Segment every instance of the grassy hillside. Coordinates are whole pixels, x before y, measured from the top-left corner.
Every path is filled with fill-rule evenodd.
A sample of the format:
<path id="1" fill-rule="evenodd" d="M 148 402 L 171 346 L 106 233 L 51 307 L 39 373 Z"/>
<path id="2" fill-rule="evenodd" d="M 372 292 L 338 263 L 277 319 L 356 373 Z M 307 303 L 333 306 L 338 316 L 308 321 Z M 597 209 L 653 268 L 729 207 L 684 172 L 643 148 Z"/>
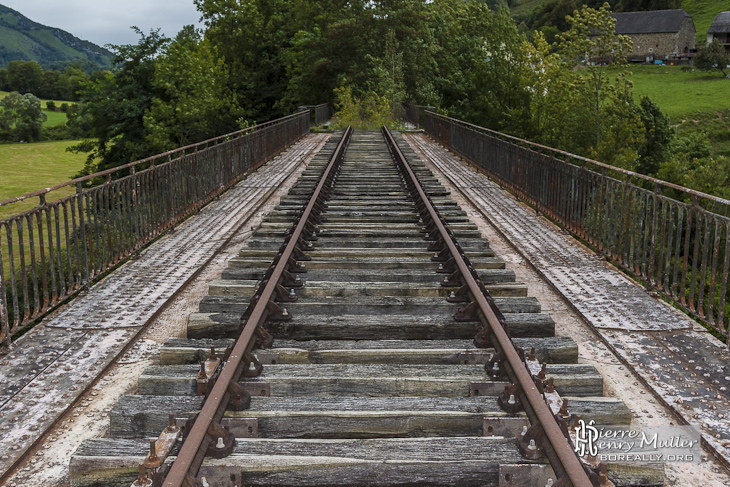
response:
<path id="1" fill-rule="evenodd" d="M 696 31 L 697 46 L 706 42 L 706 33 L 716 15 L 720 12 L 730 10 L 730 3 L 724 0 L 683 0 L 682 4 L 682 8 L 688 12 L 692 16 Z"/>
<path id="2" fill-rule="evenodd" d="M 63 30 L 47 26 L 34 22 L 16 11 L 0 4 L 0 67 L 5 67 L 9 61 L 16 60 L 36 61 L 42 65 L 46 65 L 60 61 L 89 60 L 101 66 L 108 66 L 112 55 L 109 51 L 90 42 L 82 40 Z"/>
<path id="3" fill-rule="evenodd" d="M 711 73 L 694 70 L 685 70 L 676 66 L 655 66 L 635 65 L 630 67 L 637 103 L 642 95 L 648 96 L 671 118 L 677 129 L 679 136 L 691 132 L 703 131 L 708 134 L 713 147 L 714 154 L 730 156 L 730 80 L 723 78 L 720 73 Z"/>
<path id="4" fill-rule="evenodd" d="M 86 155 L 67 152 L 66 148 L 80 141 L 58 141 L 56 142 L 43 142 L 28 144 L 0 144 L 0 201 L 48 187 L 70 180 L 72 176 L 82 169 L 86 159 Z M 39 198 L 32 198 L 22 202 L 0 207 L 0 220 L 33 208 L 39 204 Z M 50 202 L 58 200 L 75 192 L 75 187 L 69 186 L 48 194 L 46 199 Z M 3 239 L 0 251 L 7 272 L 8 261 L 8 248 L 6 243 Z M 30 246 L 25 241 L 26 256 Z M 16 247 L 15 252 L 17 258 L 18 251 Z"/>
<path id="5" fill-rule="evenodd" d="M 679 120 L 688 117 L 697 112 L 718 111 L 723 111 L 727 112 L 730 107 L 730 80 L 723 78 L 720 72 L 704 72 L 696 70 L 685 70 L 677 66 L 665 66 L 636 65 L 629 67 L 633 74 L 631 78 L 634 84 L 634 93 L 637 98 L 642 95 L 647 95 L 661 107 L 663 111 L 673 119 Z"/>

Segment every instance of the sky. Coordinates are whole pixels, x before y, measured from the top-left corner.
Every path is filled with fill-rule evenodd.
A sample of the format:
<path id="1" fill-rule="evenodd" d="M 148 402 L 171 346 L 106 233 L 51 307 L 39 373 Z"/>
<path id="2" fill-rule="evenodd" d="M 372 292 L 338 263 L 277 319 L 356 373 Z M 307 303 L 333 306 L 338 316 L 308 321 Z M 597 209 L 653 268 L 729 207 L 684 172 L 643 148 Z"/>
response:
<path id="1" fill-rule="evenodd" d="M 173 38 L 184 25 L 192 24 L 202 27 L 199 22 L 200 16 L 192 0 L 0 0 L 0 4 L 15 10 L 35 22 L 64 30 L 83 40 L 90 41 L 101 46 L 108 44 L 136 44 L 140 38 L 130 27 L 135 25 L 147 34 L 151 29 L 161 28 L 161 33 Z"/>

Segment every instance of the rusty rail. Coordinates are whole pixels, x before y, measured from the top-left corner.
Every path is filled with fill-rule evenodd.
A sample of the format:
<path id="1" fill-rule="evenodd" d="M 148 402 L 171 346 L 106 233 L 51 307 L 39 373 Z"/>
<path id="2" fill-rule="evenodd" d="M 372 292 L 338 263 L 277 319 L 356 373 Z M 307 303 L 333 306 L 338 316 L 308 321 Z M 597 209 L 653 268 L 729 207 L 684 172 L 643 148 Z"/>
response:
<path id="1" fill-rule="evenodd" d="M 88 288 L 92 281 L 195 212 L 253 170 L 307 133 L 310 126 L 308 113 L 297 113 L 286 117 L 57 185 L 0 202 L 1 207 L 35 198 L 40 200 L 35 208 L 0 220 L 0 350 L 9 348 L 11 337 L 81 289 Z M 52 202 L 47 201 L 49 193 L 72 186 L 77 192 Z M 100 181 L 99 185 L 89 188 L 83 186 Z"/>
<path id="2" fill-rule="evenodd" d="M 508 366 L 505 370 L 513 383 L 519 387 L 514 391 L 521 396 L 521 402 L 532 424 L 539 424 L 544 432 L 542 447 L 562 485 L 571 485 L 575 487 L 589 487 L 593 485 L 581 462 L 574 452 L 571 444 L 562 431 L 551 409 L 546 403 L 524 361 L 508 334 L 508 329 L 501 319 L 501 315 L 468 259 L 435 207 L 395 141 L 387 127 L 383 127 L 383 132 L 392 154 L 404 177 L 405 182 L 426 227 L 428 233 L 435 243 L 429 249 L 438 252 L 448 251 L 448 258 L 453 259 L 453 264 L 464 287 L 459 292 L 469 294 L 473 312 L 478 315 L 485 328 L 480 334 L 482 338 L 490 341 L 497 354 L 501 356 Z"/>
<path id="3" fill-rule="evenodd" d="M 468 161 L 479 167 L 518 196 L 611 259 L 628 272 L 643 279 L 648 290 L 661 293 L 689 314 L 701 320 L 723 337 L 729 345 L 728 316 L 730 309 L 728 282 L 730 267 L 730 201 L 687 188 L 537 144 L 430 112 L 425 113 L 425 132 Z"/>
<path id="4" fill-rule="evenodd" d="M 287 310 L 281 311 L 273 301 L 286 299 L 289 294 L 283 286 L 293 284 L 285 282 L 287 273 L 301 271 L 297 260 L 307 260 L 302 248 L 305 241 L 315 239 L 314 227 L 328 197 L 352 130 L 348 126 L 302 213 L 297 219 L 274 261 L 267 271 L 262 282 L 242 318 L 242 329 L 211 389 L 207 391 L 207 398 L 197 418 L 187 434 L 176 459 L 165 476 L 163 487 L 180 487 L 184 485 L 197 485 L 195 478 L 210 444 L 218 440 L 210 435 L 211 425 L 220 422 L 232 395 L 231 384 L 235 384 L 249 365 L 256 363 L 251 353 L 256 343 L 253 335 L 258 335 L 259 345 L 263 345 L 261 336 L 266 334 L 261 325 L 274 314 L 276 319 L 291 319 Z M 261 367 L 259 363 L 254 369 L 260 373 Z"/>

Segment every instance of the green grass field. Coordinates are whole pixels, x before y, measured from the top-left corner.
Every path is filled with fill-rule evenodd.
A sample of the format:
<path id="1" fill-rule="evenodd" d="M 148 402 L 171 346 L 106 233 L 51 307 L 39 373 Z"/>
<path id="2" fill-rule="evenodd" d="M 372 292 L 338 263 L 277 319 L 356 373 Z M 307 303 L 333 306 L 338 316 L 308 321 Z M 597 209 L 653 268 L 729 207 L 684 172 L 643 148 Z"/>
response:
<path id="1" fill-rule="evenodd" d="M 684 70 L 678 66 L 663 66 L 635 65 L 630 67 L 634 89 L 634 93 L 637 99 L 642 95 L 648 96 L 661 107 L 664 112 L 674 120 L 680 120 L 698 112 L 719 111 L 727 111 L 730 107 L 730 79 L 725 79 L 720 72 L 706 72 L 695 70 Z"/>
<path id="2" fill-rule="evenodd" d="M 58 141 L 23 144 L 0 144 L 0 201 L 48 187 L 70 180 L 73 175 L 83 168 L 86 158 L 85 154 L 76 154 L 65 151 L 67 147 L 78 143 L 78 141 Z M 0 220 L 33 208 L 39 204 L 39 198 L 35 197 L 24 201 L 0 207 Z M 46 198 L 48 202 L 54 201 L 74 193 L 75 189 L 72 185 L 48 194 Z M 0 249 L 6 272 L 8 264 L 8 250 L 4 237 Z M 30 246 L 26 243 L 25 247 L 27 252 Z M 17 261 L 17 248 L 14 253 Z"/>
<path id="3" fill-rule="evenodd" d="M 679 135 L 700 131 L 707 132 L 713 147 L 714 154 L 730 156 L 730 79 L 725 79 L 719 71 L 717 73 L 683 69 L 677 66 L 662 66 L 632 65 L 630 69 L 634 86 L 634 93 L 637 103 L 642 95 L 648 96 L 669 116 L 676 127 Z"/>
<path id="4" fill-rule="evenodd" d="M 67 152 L 66 148 L 79 142 L 77 141 L 56 141 L 22 144 L 0 144 L 0 201 L 61 183 L 68 180 L 84 166 L 86 155 Z M 0 219 L 30 209 L 38 204 L 39 199 L 35 198 L 26 202 L 16 203 L 12 205 L 0 207 Z M 53 201 L 74 192 L 74 188 L 69 187 L 50 194 L 48 200 Z"/>
<path id="5" fill-rule="evenodd" d="M 41 99 L 41 105 L 44 112 L 47 116 L 47 120 L 42 124 L 45 126 L 55 126 L 67 122 L 68 119 L 66 114 L 62 112 L 52 112 L 47 110 L 47 102 L 51 100 L 47 100 L 45 99 Z M 53 101 L 56 107 L 60 107 L 61 104 L 66 103 L 71 104 L 75 104 L 75 102 L 64 101 L 60 100 L 52 100 Z M 4 91 L 0 91 L 0 100 L 10 93 Z"/>

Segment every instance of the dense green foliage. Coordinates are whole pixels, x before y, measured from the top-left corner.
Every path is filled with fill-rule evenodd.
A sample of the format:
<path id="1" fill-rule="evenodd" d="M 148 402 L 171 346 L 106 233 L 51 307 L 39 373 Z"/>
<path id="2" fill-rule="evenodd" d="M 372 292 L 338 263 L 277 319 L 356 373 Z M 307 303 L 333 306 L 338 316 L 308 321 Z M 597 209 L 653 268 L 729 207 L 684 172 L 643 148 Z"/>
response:
<path id="1" fill-rule="evenodd" d="M 49 69 L 45 70 L 35 61 L 26 61 L 19 60 L 9 62 L 6 68 L 0 68 L 0 91 L 17 91 L 21 93 L 31 93 L 41 98 L 66 100 L 73 101 L 78 100 L 78 92 L 83 84 L 92 78 L 101 75 L 97 73 L 91 76 L 84 71 L 80 64 L 72 63 L 65 66 L 62 71 Z"/>
<path id="2" fill-rule="evenodd" d="M 64 71 L 66 67 L 65 63 L 74 62 L 80 62 L 87 66 L 92 66 L 88 72 L 96 71 L 103 67 L 108 67 L 111 55 L 109 51 L 90 42 L 82 40 L 63 30 L 47 26 L 34 22 L 16 11 L 0 4 L 0 67 L 5 67 L 10 61 L 19 60 L 33 60 L 45 66 L 59 63 L 49 67 L 56 70 Z"/>
<path id="3" fill-rule="evenodd" d="M 25 141 L 39 141 L 42 124 L 46 119 L 46 115 L 41 108 L 41 103 L 39 99 L 33 95 L 29 93 L 22 95 L 17 92 L 12 92 L 7 96 L 0 100 L 0 140 Z"/>
<path id="4" fill-rule="evenodd" d="M 445 114 L 622 167 L 657 175 L 666 164 L 696 160 L 683 149 L 663 112 L 650 99 L 635 101 L 630 74 L 622 69 L 623 55 L 631 49 L 629 39 L 615 35 L 609 6 L 574 8 L 573 0 L 562 0 L 540 14 L 547 24 L 555 26 L 552 45 L 546 33 L 523 34 L 505 7 L 494 11 L 486 1 L 449 0 L 237 0 L 195 0 L 206 25 L 201 33 L 187 26 L 172 40 L 155 33 L 141 33 L 137 45 L 114 46 L 116 71 L 90 77 L 80 83 L 80 103 L 69 111 L 69 128 L 75 137 L 89 137 L 74 149 L 88 154 L 87 174 L 293 112 L 297 106 L 330 102 L 337 108 L 336 123 L 370 127 L 398 119 L 402 101 L 435 106 Z"/>
<path id="5" fill-rule="evenodd" d="M 710 44 L 700 47 L 694 59 L 694 64 L 698 69 L 706 71 L 719 70 L 725 77 L 730 77 L 730 73 L 726 73 L 728 64 L 730 66 L 730 55 L 723 45 L 720 44 L 716 37 Z"/>

